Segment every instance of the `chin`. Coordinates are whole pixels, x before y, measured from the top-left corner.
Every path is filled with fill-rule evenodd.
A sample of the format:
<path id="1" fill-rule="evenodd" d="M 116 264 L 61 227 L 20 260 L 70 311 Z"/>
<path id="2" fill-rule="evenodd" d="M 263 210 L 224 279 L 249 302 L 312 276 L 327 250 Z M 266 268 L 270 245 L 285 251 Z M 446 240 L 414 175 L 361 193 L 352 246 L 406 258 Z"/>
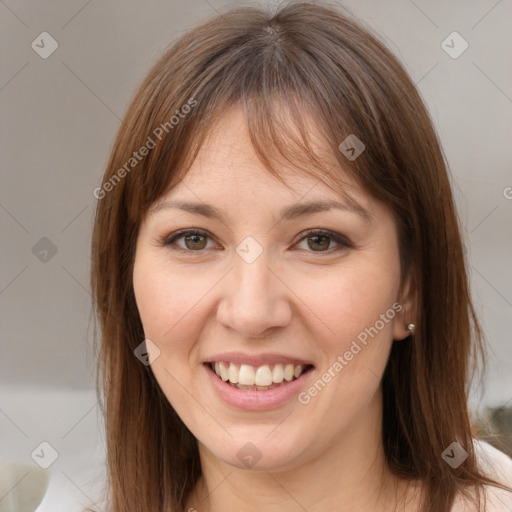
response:
<path id="1" fill-rule="evenodd" d="M 236 468 L 257 471 L 284 471 L 290 469 L 298 463 L 298 459 L 303 456 L 306 449 L 304 435 L 291 435 L 289 431 L 283 430 L 280 435 L 275 432 L 269 435 L 273 428 L 257 428 L 253 426 L 241 429 L 231 438 L 222 444 L 213 440 L 203 444 L 213 456 L 228 465 Z"/>

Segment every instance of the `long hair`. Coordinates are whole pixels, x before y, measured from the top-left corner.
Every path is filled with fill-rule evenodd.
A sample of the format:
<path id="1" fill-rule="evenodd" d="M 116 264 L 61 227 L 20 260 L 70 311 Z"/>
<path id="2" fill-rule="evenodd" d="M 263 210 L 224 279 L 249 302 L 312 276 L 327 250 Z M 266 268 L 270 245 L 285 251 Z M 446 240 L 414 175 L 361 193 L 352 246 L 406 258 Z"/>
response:
<path id="1" fill-rule="evenodd" d="M 496 484 L 479 471 L 474 451 L 467 402 L 471 377 L 483 353 L 482 333 L 471 301 L 462 240 L 446 161 L 428 113 L 410 77 L 390 51 L 358 21 L 325 3 L 291 2 L 270 13 L 253 7 L 234 8 L 194 28 L 171 45 L 153 66 L 131 100 L 114 143 L 102 183 L 94 193 L 98 199 L 92 243 L 91 285 L 99 329 L 97 388 L 102 391 L 107 445 L 108 498 L 112 512 L 184 511 L 186 500 L 202 473 L 196 440 L 166 399 L 150 369 L 133 355 L 145 337 L 136 305 L 132 281 L 135 247 L 139 228 L 150 206 L 185 175 L 209 132 L 228 106 L 240 105 L 245 112 L 252 143 L 265 168 L 280 180 L 278 161 L 282 158 L 343 194 L 341 169 L 328 167 L 312 149 L 305 114 L 313 121 L 339 163 L 364 189 L 391 209 L 398 229 L 402 281 L 408 271 L 416 277 L 417 295 L 416 333 L 403 342 L 394 342 L 383 379 L 383 446 L 391 472 L 405 479 L 421 479 L 424 485 L 422 511 L 449 512 L 457 493 L 473 488 L 478 502 L 484 484 Z M 443 451 L 455 440 L 468 452 L 468 459 L 454 470 L 442 458 Z M 352 162 L 338 147 L 351 134 L 364 143 L 365 151 Z M 276 105 L 284 106 L 289 116 L 282 116 Z"/>

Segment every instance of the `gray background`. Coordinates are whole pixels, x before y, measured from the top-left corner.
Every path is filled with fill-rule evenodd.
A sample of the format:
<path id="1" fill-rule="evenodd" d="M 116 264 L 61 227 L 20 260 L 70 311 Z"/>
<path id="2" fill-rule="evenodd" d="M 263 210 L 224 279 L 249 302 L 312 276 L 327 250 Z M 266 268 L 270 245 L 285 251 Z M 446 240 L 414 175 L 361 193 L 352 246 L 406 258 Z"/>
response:
<path id="1" fill-rule="evenodd" d="M 95 428 L 92 411 L 96 409 L 91 351 L 89 268 L 90 238 L 94 205 L 93 189 L 99 185 L 117 128 L 134 89 L 167 44 L 193 26 L 227 6 L 256 3 L 215 0 L 145 1 L 96 0 L 48 1 L 0 1 L 1 75 L 0 79 L 1 153 L 0 225 L 2 231 L 0 281 L 1 352 L 0 363 L 0 433 L 13 441 L 1 444 L 0 455 L 31 461 L 26 455 L 44 438 L 68 453 L 84 442 L 79 432 Z M 348 8 L 378 32 L 411 73 L 435 121 L 453 176 L 453 185 L 468 252 L 473 297 L 490 345 L 490 362 L 482 401 L 474 400 L 474 407 L 503 405 L 512 400 L 512 283 L 510 265 L 512 258 L 512 205 L 511 140 L 512 126 L 511 1 L 387 1 L 344 1 Z M 43 60 L 30 45 L 45 30 L 58 42 L 58 50 Z M 470 44 L 458 58 L 449 57 L 440 44 L 455 30 Z M 34 406 L 29 398 L 47 391 L 53 397 L 46 406 Z"/>

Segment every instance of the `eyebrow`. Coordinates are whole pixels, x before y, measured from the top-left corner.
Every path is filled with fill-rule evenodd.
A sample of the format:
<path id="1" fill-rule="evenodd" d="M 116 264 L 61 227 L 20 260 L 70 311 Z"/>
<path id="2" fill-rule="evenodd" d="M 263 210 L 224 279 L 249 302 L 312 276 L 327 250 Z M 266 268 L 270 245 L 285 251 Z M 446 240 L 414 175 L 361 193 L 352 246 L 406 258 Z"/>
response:
<path id="1" fill-rule="evenodd" d="M 351 212 L 361 216 L 366 223 L 372 223 L 373 218 L 369 212 L 353 199 L 350 199 L 348 203 L 333 200 L 327 201 L 315 201 L 304 203 L 300 203 L 283 208 L 279 213 L 281 220 L 291 220 L 306 215 L 333 209 L 338 209 Z M 206 203 L 202 203 L 174 200 L 170 200 L 156 205 L 150 212 L 152 214 L 165 209 L 175 208 L 210 218 L 215 218 L 225 223 L 224 213 L 215 207 Z"/>

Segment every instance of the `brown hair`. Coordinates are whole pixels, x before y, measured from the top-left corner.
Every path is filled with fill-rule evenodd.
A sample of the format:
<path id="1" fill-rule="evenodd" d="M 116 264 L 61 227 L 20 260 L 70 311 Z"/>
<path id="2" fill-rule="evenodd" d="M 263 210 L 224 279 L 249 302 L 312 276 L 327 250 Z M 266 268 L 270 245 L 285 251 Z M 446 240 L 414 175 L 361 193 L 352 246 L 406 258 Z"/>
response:
<path id="1" fill-rule="evenodd" d="M 343 194 L 340 171 L 329 167 L 312 151 L 304 114 L 309 113 L 340 164 L 363 188 L 390 208 L 398 226 L 402 280 L 408 271 L 414 274 L 418 296 L 415 334 L 404 342 L 394 343 L 383 379 L 384 408 L 382 436 L 387 463 L 395 474 L 407 479 L 419 478 L 424 484 L 423 511 L 449 512 L 457 493 L 474 487 L 478 500 L 484 483 L 497 484 L 480 473 L 474 452 L 467 403 L 470 378 L 483 354 L 482 333 L 471 302 L 463 247 L 445 160 L 429 116 L 415 86 L 396 57 L 360 23 L 326 4 L 291 2 L 272 13 L 249 7 L 233 9 L 195 28 L 175 42 L 154 65 L 132 99 L 118 132 L 99 193 L 92 245 L 92 290 L 101 333 L 98 362 L 98 387 L 104 394 L 109 503 L 113 512 L 182 511 L 201 473 L 196 440 L 170 405 L 150 370 L 134 356 L 134 350 L 145 338 L 134 298 L 132 274 L 138 230 L 150 206 L 185 175 L 211 128 L 229 105 L 242 105 L 254 147 L 268 170 L 281 180 L 276 163 L 281 157 Z M 440 454 L 455 440 L 468 452 L 468 459 L 455 470 L 445 463 Z M 366 150 L 354 161 L 349 161 L 337 147 L 351 133 L 365 143 Z M 276 104 L 285 105 L 296 131 L 277 113 Z M 149 150 L 135 161 L 134 153 L 145 145 Z"/>

